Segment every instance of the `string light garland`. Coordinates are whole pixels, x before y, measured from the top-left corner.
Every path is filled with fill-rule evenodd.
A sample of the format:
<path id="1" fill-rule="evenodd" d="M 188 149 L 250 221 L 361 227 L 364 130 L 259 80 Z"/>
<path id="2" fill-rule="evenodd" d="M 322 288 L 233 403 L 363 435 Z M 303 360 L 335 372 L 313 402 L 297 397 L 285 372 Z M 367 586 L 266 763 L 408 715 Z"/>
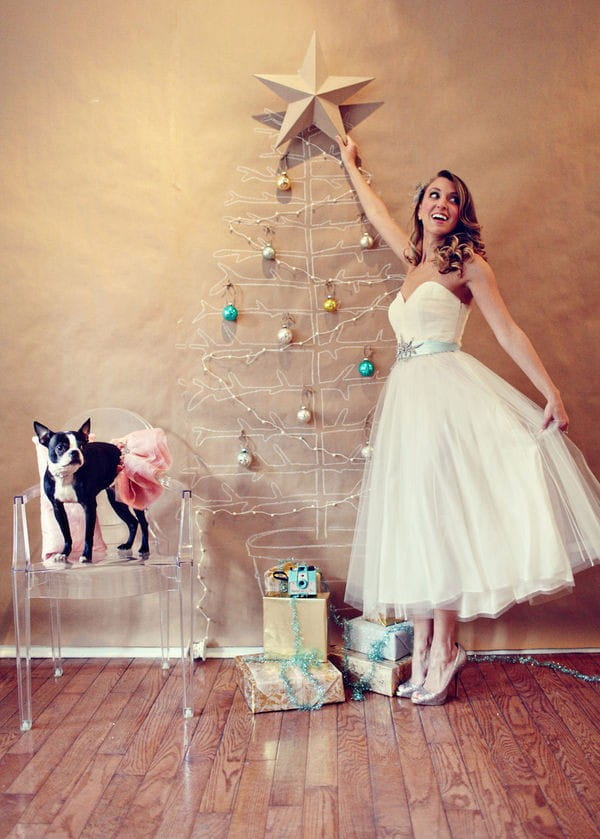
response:
<path id="1" fill-rule="evenodd" d="M 207 552 L 204 544 L 203 531 L 201 524 L 201 513 L 196 508 L 195 513 L 195 524 L 200 536 L 199 543 L 200 558 L 196 565 L 196 581 L 195 586 L 197 595 L 194 605 L 196 615 L 200 616 L 204 621 L 204 632 L 203 636 L 199 638 L 195 637 L 191 639 L 193 658 L 205 660 L 206 655 L 206 651 L 211 623 L 211 619 L 204 609 L 203 604 L 208 593 L 208 589 L 202 577 L 202 571 L 206 561 L 206 556 Z M 194 620 L 194 625 L 197 626 L 197 620 Z"/>

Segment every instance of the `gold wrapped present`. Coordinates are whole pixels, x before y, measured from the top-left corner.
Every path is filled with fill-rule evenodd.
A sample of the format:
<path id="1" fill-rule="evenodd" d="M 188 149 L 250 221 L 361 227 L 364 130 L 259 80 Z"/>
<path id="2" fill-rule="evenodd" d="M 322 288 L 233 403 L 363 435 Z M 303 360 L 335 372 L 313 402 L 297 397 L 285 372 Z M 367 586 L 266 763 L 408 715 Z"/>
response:
<path id="1" fill-rule="evenodd" d="M 261 655 L 235 657 L 237 683 L 252 713 L 317 708 L 324 704 L 343 702 L 345 698 L 342 676 L 339 670 L 331 663 L 327 662 L 304 669 L 284 661 L 263 661 Z"/>
<path id="2" fill-rule="evenodd" d="M 276 597 L 287 596 L 287 580 L 275 575 L 282 573 L 287 576 L 291 568 L 295 567 L 298 563 L 294 561 L 289 561 L 279 565 L 269 568 L 264 574 L 264 590 L 265 596 Z M 320 570 L 316 568 L 317 588 L 317 592 L 322 592 L 322 576 Z"/>
<path id="3" fill-rule="evenodd" d="M 327 662 L 328 630 L 328 606 L 329 592 L 324 592 L 312 597 L 263 597 L 263 635 L 264 653 L 267 658 L 276 658 L 287 659 L 299 654 L 312 654 L 320 661 Z"/>
<path id="4" fill-rule="evenodd" d="M 365 654 L 349 650 L 345 652 L 343 646 L 332 646 L 329 651 L 329 660 L 345 674 L 347 672 L 353 682 L 363 679 L 364 689 L 388 696 L 394 696 L 398 685 L 410 679 L 412 658 L 407 656 L 396 661 L 383 660 L 379 661 L 373 661 Z"/>

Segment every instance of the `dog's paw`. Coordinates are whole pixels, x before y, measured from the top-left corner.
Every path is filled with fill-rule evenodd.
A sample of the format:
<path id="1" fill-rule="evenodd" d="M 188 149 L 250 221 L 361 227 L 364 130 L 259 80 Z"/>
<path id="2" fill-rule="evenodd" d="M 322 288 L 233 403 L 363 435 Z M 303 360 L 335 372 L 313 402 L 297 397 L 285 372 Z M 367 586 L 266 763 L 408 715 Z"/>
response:
<path id="1" fill-rule="evenodd" d="M 65 567 L 67 564 L 67 556 L 62 553 L 56 553 L 43 558 L 43 565 L 49 568 L 56 568 Z"/>
<path id="2" fill-rule="evenodd" d="M 133 543 L 133 541 L 132 540 L 121 544 L 118 546 L 117 550 L 122 551 L 130 551 Z"/>

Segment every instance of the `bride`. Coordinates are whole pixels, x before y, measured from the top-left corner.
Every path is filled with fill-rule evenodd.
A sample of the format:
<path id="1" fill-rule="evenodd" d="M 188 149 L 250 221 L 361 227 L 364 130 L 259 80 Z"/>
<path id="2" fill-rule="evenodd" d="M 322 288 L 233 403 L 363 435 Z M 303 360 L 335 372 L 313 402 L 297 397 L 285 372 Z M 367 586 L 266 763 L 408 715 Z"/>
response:
<path id="1" fill-rule="evenodd" d="M 577 450 L 564 435 L 570 423 L 559 392 L 525 333 L 513 320 L 500 294 L 494 274 L 487 261 L 472 197 L 463 180 L 444 169 L 417 192 L 411 236 L 401 229 L 361 173 L 356 142 L 337 137 L 341 158 L 367 218 L 396 255 L 408 265 L 405 280 L 388 313 L 398 341 L 398 355 L 377 405 L 372 432 L 373 454 L 365 470 L 346 590 L 346 601 L 367 614 L 383 610 L 414 623 L 414 644 L 411 679 L 398 688 L 398 695 L 419 704 L 443 704 L 468 656 L 455 639 L 456 621 L 498 616 L 515 603 L 573 586 L 573 573 L 597 562 L 600 554 L 600 487 Z M 529 378 L 546 402 L 542 409 L 459 347 L 461 336 L 474 302 L 479 308 L 501 346 Z"/>

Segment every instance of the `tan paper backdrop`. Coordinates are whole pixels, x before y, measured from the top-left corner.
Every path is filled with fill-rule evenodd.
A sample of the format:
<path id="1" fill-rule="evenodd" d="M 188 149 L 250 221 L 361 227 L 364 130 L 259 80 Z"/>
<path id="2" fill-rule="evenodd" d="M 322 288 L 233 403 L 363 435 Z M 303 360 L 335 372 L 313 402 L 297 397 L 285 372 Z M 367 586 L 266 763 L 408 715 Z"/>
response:
<path id="1" fill-rule="evenodd" d="M 240 189 L 243 167 L 257 168 L 272 142 L 254 117 L 284 106 L 252 73 L 296 73 L 315 29 L 332 74 L 376 77 L 354 100 L 378 105 L 354 132 L 378 190 L 399 218 L 406 219 L 413 184 L 443 166 L 459 172 L 473 188 L 491 262 L 512 312 L 531 337 L 560 387 L 571 415 L 572 434 L 598 475 L 600 455 L 595 445 L 597 344 L 598 106 L 599 5 L 593 0 L 524 2 L 387 0 L 339 0 L 302 2 L 221 0 L 4 0 L 0 6 L 2 241 L 2 460 L 0 645 L 13 643 L 10 585 L 11 496 L 35 480 L 31 420 L 57 426 L 87 406 L 113 405 L 131 408 L 168 432 L 179 473 L 198 475 L 198 444 L 185 408 L 185 386 L 198 364 L 188 346 L 195 316 L 220 279 L 215 254 L 231 245 L 225 205 L 231 190 Z M 205 608 L 213 619 L 209 643 L 217 647 L 261 644 L 261 600 L 245 543 L 265 526 L 261 519 L 203 515 Z M 574 594 L 539 607 L 518 606 L 497 622 L 479 621 L 462 627 L 462 639 L 475 649 L 598 646 L 598 572 L 584 573 Z M 101 627 L 78 606 L 65 614 L 65 642 L 103 645 L 156 644 L 147 609 L 131 608 L 126 615 L 108 606 Z M 478 313 L 473 316 L 464 347 L 535 398 L 530 385 L 498 347 Z M 380 314 L 383 336 L 390 337 L 384 313 Z M 47 638 L 35 619 L 35 640 Z"/>

